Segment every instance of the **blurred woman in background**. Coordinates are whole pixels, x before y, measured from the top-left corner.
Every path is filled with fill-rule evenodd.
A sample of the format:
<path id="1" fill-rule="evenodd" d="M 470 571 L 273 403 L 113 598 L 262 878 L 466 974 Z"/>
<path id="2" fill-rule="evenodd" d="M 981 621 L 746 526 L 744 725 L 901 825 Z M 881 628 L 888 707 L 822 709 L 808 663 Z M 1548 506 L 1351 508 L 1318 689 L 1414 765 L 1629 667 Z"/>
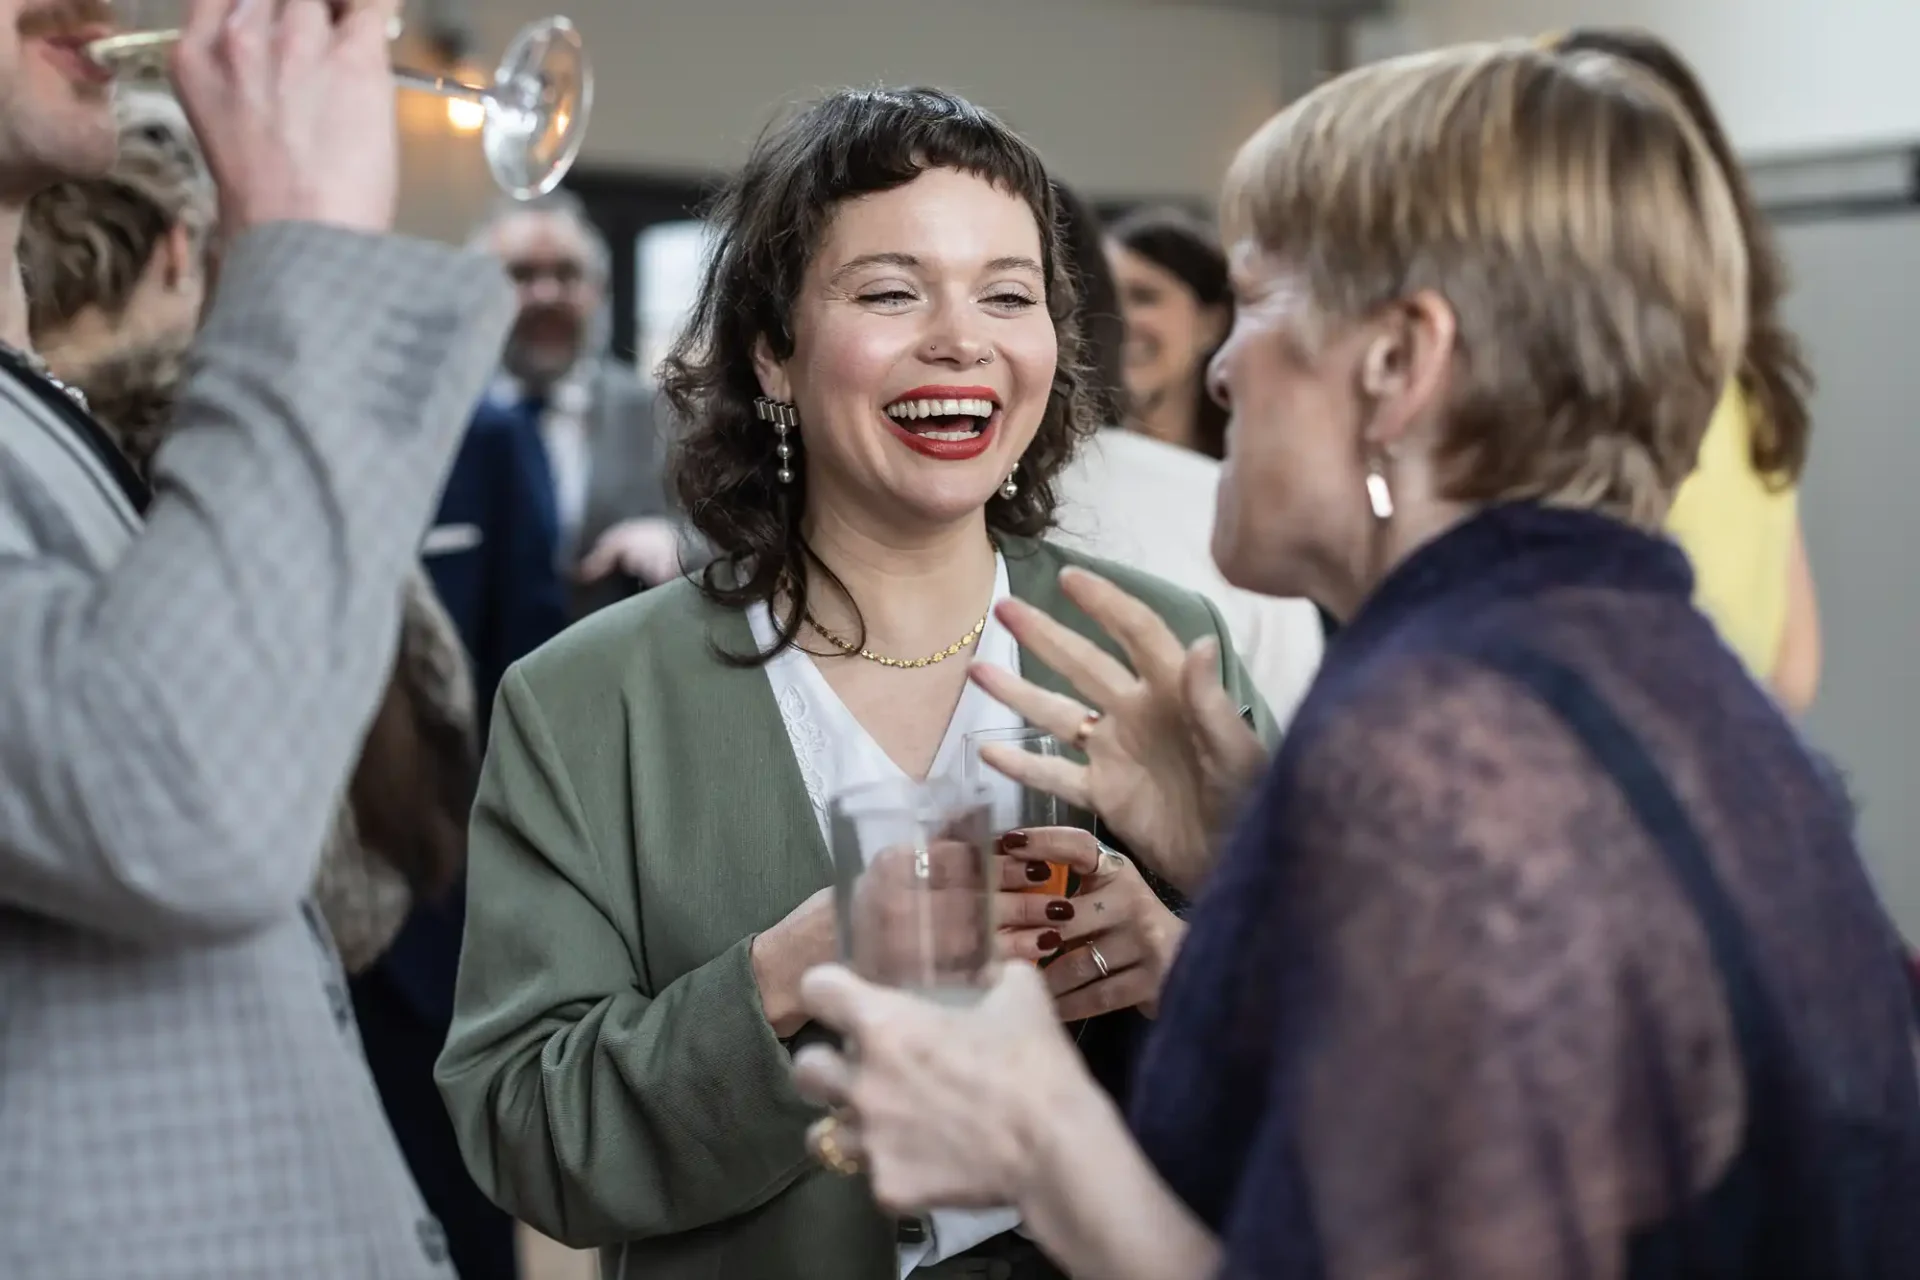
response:
<path id="1" fill-rule="evenodd" d="M 1107 229 L 1108 256 L 1118 287 L 1125 328 L 1126 427 L 1216 460 L 1223 456 L 1226 413 L 1207 392 L 1204 373 L 1232 323 L 1233 306 L 1226 261 L 1212 227 L 1177 207 L 1138 210 Z"/>
<path id="2" fill-rule="evenodd" d="M 210 287 L 216 205 L 213 183 L 183 112 L 170 95 L 123 89 L 118 101 L 122 144 L 115 168 L 103 178 L 62 183 L 41 193 L 29 204 L 20 249 L 34 347 L 54 375 L 85 394 L 90 408 L 143 477 L 166 439 L 174 393 Z M 315 893 L 349 972 L 368 965 L 397 930 L 413 893 L 433 893 L 449 884 L 464 852 L 464 827 L 474 768 L 467 673 L 457 640 L 426 586 L 416 580 L 405 603 L 405 633 L 395 672 L 336 820 Z"/>
<path id="3" fill-rule="evenodd" d="M 1102 426 L 1080 449 L 1057 480 L 1060 502 L 1055 538 L 1069 546 L 1139 569 L 1206 596 L 1222 612 L 1248 671 L 1279 727 L 1284 729 L 1316 671 L 1324 645 L 1314 607 L 1304 600 L 1263 596 L 1232 586 L 1221 574 L 1210 549 L 1222 464 L 1201 454 L 1121 427 L 1126 403 L 1126 327 L 1101 223 L 1091 206 L 1073 190 L 1056 181 L 1063 249 L 1078 281 L 1087 397 Z"/>
<path id="4" fill-rule="evenodd" d="M 1661 79 L 1687 110 L 1728 177 L 1749 257 L 1749 336 L 1738 367 L 1702 443 L 1697 467 L 1677 495 L 1666 526 L 1692 560 L 1697 579 L 1696 599 L 1749 669 L 1794 713 L 1807 711 L 1817 695 L 1821 664 L 1821 632 L 1815 590 L 1798 509 L 1798 483 L 1809 453 L 1810 417 L 1807 399 L 1813 381 L 1799 341 L 1779 313 L 1787 287 L 1787 267 L 1733 148 L 1696 73 L 1673 48 L 1645 31 L 1577 28 L 1549 42 L 1562 53 L 1601 52 L 1630 61 Z"/>

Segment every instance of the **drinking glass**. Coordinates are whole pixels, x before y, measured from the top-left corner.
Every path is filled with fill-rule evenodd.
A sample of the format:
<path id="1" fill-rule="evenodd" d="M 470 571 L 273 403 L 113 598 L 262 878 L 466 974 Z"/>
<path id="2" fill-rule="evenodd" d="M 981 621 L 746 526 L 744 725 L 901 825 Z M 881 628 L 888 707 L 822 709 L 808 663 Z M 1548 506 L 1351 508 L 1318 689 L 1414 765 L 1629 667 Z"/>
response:
<path id="1" fill-rule="evenodd" d="M 592 104 L 594 81 L 579 31 L 568 18 L 553 16 L 527 23 L 516 35 L 498 64 L 491 85 L 469 84 L 441 74 L 396 67 L 393 76 L 401 87 L 478 104 L 484 112 L 481 140 L 490 171 L 501 189 L 523 201 L 550 192 L 568 172 L 580 150 Z M 180 38 L 182 0 L 106 0 L 116 32 L 90 41 L 85 50 L 93 60 L 123 76 L 151 75 L 161 69 L 167 51 Z M 390 40 L 400 35 L 403 23 L 396 17 L 389 31 Z"/>
<path id="2" fill-rule="evenodd" d="M 977 730 L 964 737 L 962 778 L 965 785 L 986 792 L 990 800 L 992 832 L 996 836 L 1012 830 L 1044 827 L 1081 826 L 1091 829 L 1090 823 L 1071 810 L 1063 821 L 1063 806 L 1052 793 L 1018 783 L 997 771 L 980 756 L 982 746 L 1001 744 L 1050 758 L 1062 755 L 1061 744 L 1052 733 L 1029 727 Z M 1078 878 L 1066 865 L 1049 862 L 1050 877 L 1044 882 L 1025 887 L 1023 891 L 1058 897 L 1070 896 L 1078 888 Z"/>
<path id="3" fill-rule="evenodd" d="M 876 984 L 904 989 L 945 1004 L 969 1004 L 984 994 L 995 952 L 988 801 L 982 793 L 947 778 L 915 783 L 905 779 L 853 787 L 834 796 L 828 806 L 830 844 L 835 871 L 836 918 L 842 960 L 860 976 Z"/>

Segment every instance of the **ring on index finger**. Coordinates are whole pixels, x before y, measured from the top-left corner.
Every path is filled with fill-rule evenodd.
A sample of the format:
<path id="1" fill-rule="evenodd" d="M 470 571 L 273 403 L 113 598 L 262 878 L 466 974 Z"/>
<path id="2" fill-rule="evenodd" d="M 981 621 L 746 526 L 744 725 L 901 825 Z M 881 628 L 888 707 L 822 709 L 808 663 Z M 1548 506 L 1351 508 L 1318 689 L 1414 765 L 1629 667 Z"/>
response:
<path id="1" fill-rule="evenodd" d="M 1091 734 L 1102 718 L 1102 713 L 1097 710 L 1089 710 L 1074 731 L 1070 740 L 1073 749 L 1084 754 Z"/>

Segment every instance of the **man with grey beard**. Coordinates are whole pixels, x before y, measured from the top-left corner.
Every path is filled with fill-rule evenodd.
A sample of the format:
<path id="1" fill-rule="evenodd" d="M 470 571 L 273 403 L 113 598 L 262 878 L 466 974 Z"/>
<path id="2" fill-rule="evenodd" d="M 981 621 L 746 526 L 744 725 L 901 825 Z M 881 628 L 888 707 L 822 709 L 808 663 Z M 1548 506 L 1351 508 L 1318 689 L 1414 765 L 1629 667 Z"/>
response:
<path id="1" fill-rule="evenodd" d="M 610 258 L 608 245 L 576 199 L 562 191 L 532 204 L 502 203 L 477 229 L 472 244 L 500 258 L 519 293 L 521 307 L 488 402 L 494 411 L 523 412 L 534 422 L 546 451 L 553 490 L 556 532 L 563 573 L 573 583 L 572 615 L 579 617 L 627 593 L 672 579 L 683 566 L 683 542 L 662 483 L 665 443 L 654 398 L 632 366 L 603 352 L 604 319 Z"/>

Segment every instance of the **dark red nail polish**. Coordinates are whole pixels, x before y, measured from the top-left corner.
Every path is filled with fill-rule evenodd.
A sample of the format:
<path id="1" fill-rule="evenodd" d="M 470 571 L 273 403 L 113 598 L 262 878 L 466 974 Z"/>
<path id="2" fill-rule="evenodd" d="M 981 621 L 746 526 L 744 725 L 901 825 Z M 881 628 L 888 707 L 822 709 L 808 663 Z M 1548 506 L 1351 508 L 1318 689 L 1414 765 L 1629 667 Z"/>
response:
<path id="1" fill-rule="evenodd" d="M 1049 930 L 1040 934 L 1036 941 L 1038 948 L 1044 953 L 1051 953 L 1059 950 L 1062 944 L 1062 937 L 1057 931 Z"/>
<path id="2" fill-rule="evenodd" d="M 1043 883 L 1049 880 L 1052 875 L 1051 867 L 1043 862 L 1030 862 L 1025 865 L 1026 878 L 1032 883 Z"/>
<path id="3" fill-rule="evenodd" d="M 1058 923 L 1064 923 L 1072 920 L 1074 916 L 1074 907 L 1068 902 L 1061 900 L 1048 903 L 1044 910 L 1045 917 L 1049 920 Z"/>
<path id="4" fill-rule="evenodd" d="M 1029 836 L 1025 831 L 1015 830 L 1006 833 L 1002 836 L 1000 842 L 1003 849 L 1009 850 L 1022 849 L 1029 845 Z"/>

